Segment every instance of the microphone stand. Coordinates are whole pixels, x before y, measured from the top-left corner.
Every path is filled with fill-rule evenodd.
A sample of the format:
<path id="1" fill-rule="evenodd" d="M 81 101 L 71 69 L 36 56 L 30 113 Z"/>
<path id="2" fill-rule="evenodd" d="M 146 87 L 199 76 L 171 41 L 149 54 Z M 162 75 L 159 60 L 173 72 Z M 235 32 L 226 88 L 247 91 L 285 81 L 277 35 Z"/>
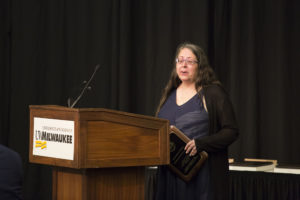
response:
<path id="1" fill-rule="evenodd" d="M 89 85 L 97 71 L 100 67 L 99 63 L 98 65 L 96 65 L 95 69 L 92 75 L 89 80 L 84 87 L 80 94 L 72 104 L 73 105 L 70 105 L 71 103 L 70 97 L 68 100 L 68 106 L 71 108 L 73 108 L 76 104 L 81 98 L 86 90 L 87 89 L 89 88 Z"/>

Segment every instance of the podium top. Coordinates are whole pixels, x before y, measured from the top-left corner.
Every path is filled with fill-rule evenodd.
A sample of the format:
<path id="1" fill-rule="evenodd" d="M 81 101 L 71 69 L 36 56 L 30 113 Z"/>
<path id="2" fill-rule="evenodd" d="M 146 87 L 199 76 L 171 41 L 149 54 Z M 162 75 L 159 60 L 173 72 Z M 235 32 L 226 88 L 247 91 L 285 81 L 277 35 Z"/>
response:
<path id="1" fill-rule="evenodd" d="M 143 118 L 157 120 L 166 122 L 167 120 L 151 116 L 143 115 L 142 114 L 138 114 L 122 111 L 115 110 L 104 108 L 70 108 L 65 106 L 53 105 L 29 105 L 30 110 L 32 109 L 49 110 L 54 111 L 58 111 L 77 112 L 99 112 L 114 113 L 118 114 L 123 115 L 133 116 Z"/>
<path id="2" fill-rule="evenodd" d="M 169 121 L 155 117 L 101 108 L 70 108 L 62 106 L 50 105 L 30 105 L 30 153 L 29 158 L 30 162 L 72 168 L 88 168 L 111 167 L 143 166 L 169 164 Z M 69 143 L 63 144 L 55 144 L 52 138 L 55 136 L 59 139 L 61 133 L 52 130 L 63 130 L 67 127 L 57 127 L 65 125 L 59 125 L 61 121 L 75 124 L 69 126 L 68 130 L 75 130 L 69 135 L 63 137 L 68 138 Z M 64 153 L 70 151 L 70 157 L 59 157 Z M 47 142 L 46 148 L 42 149 L 40 145 L 45 143 Z M 51 147 L 56 153 L 51 154 Z M 41 138 L 45 140 L 36 140 Z M 48 127 L 47 130 L 43 127 Z M 48 125 L 42 123 L 48 123 Z"/>

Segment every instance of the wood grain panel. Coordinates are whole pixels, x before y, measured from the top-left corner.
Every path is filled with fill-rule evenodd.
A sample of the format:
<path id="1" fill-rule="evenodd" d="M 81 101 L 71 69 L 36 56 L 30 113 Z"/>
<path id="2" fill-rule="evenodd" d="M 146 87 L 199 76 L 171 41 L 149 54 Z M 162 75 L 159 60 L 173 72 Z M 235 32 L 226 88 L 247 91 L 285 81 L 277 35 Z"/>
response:
<path id="1" fill-rule="evenodd" d="M 89 171 L 88 176 L 89 183 L 88 186 L 89 190 L 88 195 L 88 199 L 94 200 L 98 199 L 119 200 L 144 200 L 144 191 L 145 171 L 144 167 L 132 167 L 128 168 L 124 168 L 109 168 Z"/>
<path id="2" fill-rule="evenodd" d="M 53 194 L 52 199 L 55 200 L 102 200 L 144 200 L 145 167 L 125 167 L 123 168 L 111 168 L 95 169 L 75 170 L 64 168 L 55 168 L 53 171 Z"/>
<path id="3" fill-rule="evenodd" d="M 63 168 L 57 168 L 53 170 L 53 200 L 64 200 L 68 199 L 77 200 L 87 199 L 86 188 L 87 183 L 86 182 L 86 176 L 85 171 L 81 170 L 74 170 Z"/>
<path id="4" fill-rule="evenodd" d="M 159 157 L 159 148 L 158 143 L 159 139 L 157 133 L 156 135 L 156 130 L 137 127 L 120 124 L 111 123 L 111 122 L 98 121 L 96 122 L 88 122 L 88 135 L 87 139 L 88 143 L 87 152 L 87 159 L 113 159 L 136 158 Z"/>

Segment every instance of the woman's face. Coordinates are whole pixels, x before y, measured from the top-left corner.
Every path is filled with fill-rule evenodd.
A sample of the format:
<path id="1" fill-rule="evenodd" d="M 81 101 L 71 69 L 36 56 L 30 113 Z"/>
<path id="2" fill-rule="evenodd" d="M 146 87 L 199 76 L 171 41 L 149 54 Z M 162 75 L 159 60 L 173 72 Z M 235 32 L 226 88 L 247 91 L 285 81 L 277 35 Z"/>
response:
<path id="1" fill-rule="evenodd" d="M 195 81 L 195 76 L 198 65 L 198 61 L 197 61 L 196 57 L 191 50 L 187 48 L 183 48 L 179 53 L 177 58 L 176 61 L 176 71 L 179 78 L 182 82 L 189 83 L 194 83 Z"/>

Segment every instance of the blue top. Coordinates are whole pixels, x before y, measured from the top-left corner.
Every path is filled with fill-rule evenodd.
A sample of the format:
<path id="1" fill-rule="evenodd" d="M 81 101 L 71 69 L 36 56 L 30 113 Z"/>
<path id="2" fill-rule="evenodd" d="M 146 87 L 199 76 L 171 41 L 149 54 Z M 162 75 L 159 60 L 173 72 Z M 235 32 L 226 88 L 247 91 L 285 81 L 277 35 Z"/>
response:
<path id="1" fill-rule="evenodd" d="M 184 133 L 191 139 L 198 138 L 208 135 L 208 129 L 209 121 L 208 114 L 204 108 L 203 104 L 198 94 L 195 94 L 192 98 L 182 105 L 177 105 L 176 100 L 176 90 L 174 90 L 164 104 L 161 109 L 158 115 L 159 118 L 163 118 L 169 120 L 170 124 L 175 126 Z M 205 200 L 209 199 L 210 194 L 209 185 L 209 172 L 208 163 L 206 162 L 201 168 L 196 176 L 189 182 L 185 182 L 172 172 L 165 166 L 159 167 L 158 174 L 158 185 L 156 197 L 157 200 L 167 199 L 170 200 L 181 200 L 179 199 L 189 200 L 198 199 Z"/>

